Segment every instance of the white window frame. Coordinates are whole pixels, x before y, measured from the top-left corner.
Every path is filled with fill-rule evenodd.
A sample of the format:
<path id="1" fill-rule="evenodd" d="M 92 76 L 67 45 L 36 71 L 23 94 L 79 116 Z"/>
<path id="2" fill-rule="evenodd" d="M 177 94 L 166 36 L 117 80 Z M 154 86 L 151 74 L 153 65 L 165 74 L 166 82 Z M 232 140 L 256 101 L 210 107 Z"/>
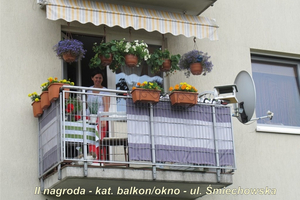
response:
<path id="1" fill-rule="evenodd" d="M 281 56 L 269 54 L 261 54 L 251 53 L 251 65 L 253 60 L 258 61 L 275 62 L 279 64 L 291 64 L 296 65 L 297 71 L 297 75 L 298 87 L 300 87 L 300 59 L 299 57 Z M 275 125 L 261 124 L 257 123 L 256 131 L 259 132 L 279 133 L 292 134 L 299 134 L 300 136 L 300 127 L 294 126 L 287 126 Z M 276 113 L 274 113 L 274 116 L 276 116 Z"/>

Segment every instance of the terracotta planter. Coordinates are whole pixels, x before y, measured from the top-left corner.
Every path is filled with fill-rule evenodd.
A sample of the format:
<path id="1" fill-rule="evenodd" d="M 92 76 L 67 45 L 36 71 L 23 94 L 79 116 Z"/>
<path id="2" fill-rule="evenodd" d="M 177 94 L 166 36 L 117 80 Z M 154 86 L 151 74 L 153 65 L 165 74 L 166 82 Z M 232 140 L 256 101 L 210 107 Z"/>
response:
<path id="1" fill-rule="evenodd" d="M 68 63 L 71 63 L 75 61 L 76 60 L 76 56 L 72 55 L 70 54 L 72 53 L 67 52 L 69 53 L 64 53 L 63 56 L 63 60 Z"/>
<path id="2" fill-rule="evenodd" d="M 194 63 L 190 64 L 190 70 L 193 75 L 201 75 L 203 70 L 202 64 L 200 63 Z"/>
<path id="3" fill-rule="evenodd" d="M 101 64 L 102 66 L 106 66 L 111 64 L 113 59 L 113 55 L 111 53 L 109 58 L 104 57 L 106 56 L 100 55 L 99 54 L 100 61 L 101 59 Z"/>
<path id="4" fill-rule="evenodd" d="M 125 57 L 125 64 L 129 67 L 135 67 L 138 63 L 138 57 L 134 55 L 130 54 L 127 54 Z"/>
<path id="5" fill-rule="evenodd" d="M 49 100 L 49 98 L 48 91 L 43 91 L 41 95 L 41 106 L 43 110 L 47 109 L 51 104 Z"/>
<path id="6" fill-rule="evenodd" d="M 161 71 L 164 72 L 170 71 L 171 67 L 171 60 L 169 59 L 165 59 L 165 61 L 164 61 L 162 66 Z"/>
<path id="7" fill-rule="evenodd" d="M 49 101 L 52 102 L 53 102 L 59 98 L 59 96 L 60 88 L 64 85 L 66 84 L 60 83 L 52 83 L 48 88 L 48 93 Z M 65 97 L 66 99 L 69 98 L 69 93 L 65 93 Z M 71 89 L 65 89 L 64 90 L 68 91 Z"/>
<path id="8" fill-rule="evenodd" d="M 197 104 L 198 97 L 198 93 L 191 92 L 177 91 L 173 91 L 170 95 L 171 104 L 174 105 L 191 106 Z"/>
<path id="9" fill-rule="evenodd" d="M 41 101 L 37 101 L 39 102 L 33 102 L 32 105 L 33 109 L 33 113 L 34 117 L 40 117 L 42 115 L 43 111 L 41 105 Z"/>
<path id="10" fill-rule="evenodd" d="M 160 90 L 144 89 L 140 88 L 136 88 L 131 92 L 133 101 L 134 103 L 139 102 L 151 103 L 155 103 L 159 102 L 160 94 L 161 91 Z"/>

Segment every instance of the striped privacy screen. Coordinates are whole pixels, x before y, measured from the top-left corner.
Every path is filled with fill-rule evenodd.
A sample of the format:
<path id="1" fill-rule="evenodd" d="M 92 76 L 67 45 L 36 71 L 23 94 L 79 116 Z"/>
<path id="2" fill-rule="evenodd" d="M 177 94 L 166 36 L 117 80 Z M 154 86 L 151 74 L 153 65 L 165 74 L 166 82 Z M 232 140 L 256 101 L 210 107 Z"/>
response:
<path id="1" fill-rule="evenodd" d="M 163 34 L 170 33 L 176 36 L 179 35 L 183 35 L 187 37 L 196 37 L 200 39 L 204 38 L 208 38 L 211 40 L 218 40 L 217 29 L 218 27 L 213 19 L 200 16 L 195 16 L 179 14 L 167 12 L 148 9 L 126 6 L 105 3 L 86 0 L 47 0 L 47 19 L 54 20 L 63 19 L 69 22 L 74 21 L 78 21 L 83 24 L 90 22 L 97 26 L 102 24 L 110 27 L 117 26 L 124 28 L 132 27 L 136 30 L 140 29 L 144 29 L 149 32 L 157 31 Z"/>

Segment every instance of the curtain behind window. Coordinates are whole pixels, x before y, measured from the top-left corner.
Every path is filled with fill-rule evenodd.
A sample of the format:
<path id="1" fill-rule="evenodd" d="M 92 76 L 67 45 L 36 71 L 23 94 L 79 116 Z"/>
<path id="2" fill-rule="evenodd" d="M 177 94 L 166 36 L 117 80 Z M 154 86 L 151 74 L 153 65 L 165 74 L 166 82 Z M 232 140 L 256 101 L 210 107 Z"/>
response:
<path id="1" fill-rule="evenodd" d="M 300 126 L 300 102 L 299 83 L 297 82 L 296 69 L 297 71 L 296 65 L 285 65 L 267 62 L 259 61 L 252 61 L 253 78 L 255 83 L 256 89 L 256 117 L 265 116 L 268 110 L 274 112 L 274 116 L 272 120 L 259 120 L 258 123 L 263 124 L 268 124 L 290 126 Z"/>

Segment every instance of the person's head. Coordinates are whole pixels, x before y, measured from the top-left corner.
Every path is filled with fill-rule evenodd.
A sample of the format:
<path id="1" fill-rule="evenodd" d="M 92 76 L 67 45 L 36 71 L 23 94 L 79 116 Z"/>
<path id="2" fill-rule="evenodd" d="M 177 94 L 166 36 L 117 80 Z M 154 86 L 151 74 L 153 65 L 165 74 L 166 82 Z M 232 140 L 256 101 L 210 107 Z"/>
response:
<path id="1" fill-rule="evenodd" d="M 93 71 L 91 75 L 91 78 L 94 84 L 94 86 L 98 87 L 102 86 L 103 79 L 103 75 L 101 71 L 97 69 Z"/>

